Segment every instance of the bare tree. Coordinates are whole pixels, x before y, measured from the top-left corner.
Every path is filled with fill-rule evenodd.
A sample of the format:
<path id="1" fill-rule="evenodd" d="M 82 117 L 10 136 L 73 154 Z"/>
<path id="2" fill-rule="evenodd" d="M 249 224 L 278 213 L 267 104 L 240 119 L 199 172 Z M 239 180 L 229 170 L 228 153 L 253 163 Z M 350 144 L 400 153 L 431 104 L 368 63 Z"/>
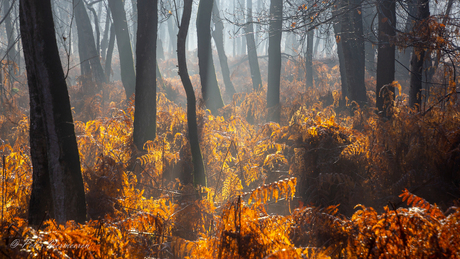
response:
<path id="1" fill-rule="evenodd" d="M 133 93 L 134 95 L 135 89 L 136 77 L 135 72 L 133 54 L 128 28 L 125 9 L 124 8 L 124 0 L 108 0 L 109 6 L 112 13 L 113 22 L 113 26 L 114 26 L 120 60 L 121 79 L 124 87 L 125 88 L 126 98 L 130 98 Z"/>
<path id="2" fill-rule="evenodd" d="M 138 20 L 137 45 L 136 49 L 137 53 L 136 66 L 137 71 L 136 76 L 135 101 L 134 123 L 133 134 L 133 140 L 138 149 L 142 151 L 144 143 L 148 140 L 154 140 L 156 135 L 156 70 L 157 66 L 156 61 L 156 50 L 157 30 L 158 18 L 157 14 L 158 8 L 158 0 L 138 0 L 137 6 L 138 8 Z"/>
<path id="3" fill-rule="evenodd" d="M 207 182 L 203 160 L 199 143 L 196 113 L 196 100 L 192 84 L 188 72 L 186 62 L 186 39 L 188 32 L 192 8 L 193 0 L 184 0 L 184 8 L 181 23 L 179 28 L 177 44 L 177 51 L 179 74 L 185 90 L 187 98 L 187 119 L 189 134 L 188 136 L 191 148 L 193 167 L 193 182 L 195 186 L 198 185 L 207 186 Z"/>
<path id="4" fill-rule="evenodd" d="M 206 106 L 213 114 L 216 114 L 218 109 L 222 108 L 224 105 L 216 77 L 215 69 L 212 58 L 211 37 L 211 27 L 210 29 L 211 16 L 214 0 L 200 0 L 197 17 L 196 24 L 198 40 L 198 49 L 199 71 L 201 82 L 203 99 L 204 99 Z"/>
<path id="5" fill-rule="evenodd" d="M 280 87 L 281 65 L 281 46 L 282 28 L 283 6 L 283 0 L 271 0 L 270 5 L 269 41 L 268 54 L 269 55 L 268 66 L 268 76 L 267 99 L 268 117 L 268 121 L 280 122 L 281 110 L 279 101 L 280 99 Z"/>
<path id="6" fill-rule="evenodd" d="M 394 89 L 390 84 L 394 81 L 395 69 L 395 45 L 391 43 L 391 38 L 395 36 L 396 21 L 395 4 L 395 0 L 379 0 L 378 9 L 378 22 L 379 26 L 378 41 L 379 42 L 378 49 L 377 72 L 376 97 L 376 104 L 379 112 L 385 117 L 390 117 L 391 115 L 389 112 L 393 104 L 394 96 Z"/>
<path id="7" fill-rule="evenodd" d="M 80 165 L 79 156 L 69 98 L 55 38 L 55 32 L 50 0 L 39 1 L 31 0 L 20 0 L 20 27 L 27 72 L 30 104 L 30 149 L 33 168 L 33 179 L 31 196 L 29 206 L 29 224 L 38 226 L 46 215 L 55 219 L 60 225 L 71 219 L 82 224 L 86 219 L 86 209 L 84 188 Z"/>

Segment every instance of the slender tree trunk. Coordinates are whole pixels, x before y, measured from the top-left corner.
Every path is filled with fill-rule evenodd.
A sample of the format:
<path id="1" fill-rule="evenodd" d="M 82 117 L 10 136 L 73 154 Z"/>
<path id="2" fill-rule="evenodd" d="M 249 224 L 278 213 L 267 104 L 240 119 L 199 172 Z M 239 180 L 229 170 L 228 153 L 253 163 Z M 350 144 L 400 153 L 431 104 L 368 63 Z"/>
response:
<path id="1" fill-rule="evenodd" d="M 395 58 L 398 62 L 395 63 L 395 77 L 397 81 L 403 82 L 410 79 L 410 73 L 411 55 L 413 51 L 413 47 L 408 47 L 400 51 L 397 50 L 395 54 Z M 404 30 L 405 33 L 409 33 L 412 31 L 414 24 L 414 18 L 417 17 L 417 0 L 406 0 L 407 8 L 407 12 L 408 12 Z"/>
<path id="2" fill-rule="evenodd" d="M 268 63 L 268 76 L 267 99 L 268 117 L 268 121 L 280 122 L 281 110 L 279 101 L 280 99 L 280 86 L 281 64 L 281 48 L 282 28 L 283 0 L 271 0 L 270 5 L 269 39 L 268 54 L 269 58 Z"/>
<path id="3" fill-rule="evenodd" d="M 95 81 L 97 86 L 100 90 L 101 86 L 101 83 L 106 82 L 105 77 L 104 71 L 101 64 L 98 53 L 96 49 L 92 26 L 85 8 L 84 2 L 81 0 L 73 0 L 73 5 L 75 12 L 75 18 L 77 26 L 78 36 L 78 46 L 80 59 L 81 69 L 81 73 L 84 79 L 84 80 Z M 98 89 L 94 89 L 91 93 Z M 85 83 L 89 83 L 88 81 Z"/>
<path id="4" fill-rule="evenodd" d="M 158 0 L 138 0 L 138 17 L 137 48 L 137 57 L 136 65 L 137 71 L 136 75 L 135 104 L 133 135 L 133 140 L 138 150 L 143 150 L 144 143 L 149 140 L 154 140 L 156 135 L 156 70 L 157 66 L 156 61 L 156 50 L 157 30 L 158 20 L 157 16 L 158 8 Z"/>
<path id="5" fill-rule="evenodd" d="M 113 21 L 113 25 L 115 29 L 115 33 L 116 37 L 120 61 L 121 79 L 125 90 L 127 100 L 134 94 L 135 88 L 136 78 L 134 64 L 133 54 L 131 45 L 130 41 L 130 37 L 127 24 L 126 13 L 124 9 L 124 2 L 121 0 L 108 0 L 109 6 L 112 13 Z"/>
<path id="6" fill-rule="evenodd" d="M 132 17 L 133 22 L 132 27 L 133 27 L 132 34 L 132 44 L 134 56 L 134 60 L 136 63 L 137 59 L 137 49 L 136 51 L 137 46 L 136 39 L 137 41 L 138 23 L 138 0 L 131 0 L 133 13 L 133 19 Z M 150 14 L 153 15 L 155 14 Z"/>
<path id="7" fill-rule="evenodd" d="M 306 65 L 306 87 L 307 89 L 311 87 L 313 87 L 313 42 L 314 30 L 310 30 L 307 34 L 307 45 L 305 58 L 306 62 L 305 67 Z"/>
<path id="8" fill-rule="evenodd" d="M 379 0 L 378 11 L 379 30 L 378 37 L 379 41 L 377 67 L 376 102 L 379 113 L 380 111 L 383 117 L 391 117 L 390 111 L 394 100 L 394 88 L 389 85 L 394 81 L 395 67 L 395 45 L 390 42 L 395 35 L 396 21 L 395 4 L 395 0 Z"/>
<path id="9" fill-rule="evenodd" d="M 95 10 L 92 6 L 88 6 L 88 10 L 90 10 L 94 17 L 95 32 L 96 38 L 96 50 L 99 57 L 100 55 L 100 31 L 98 18 L 97 14 Z"/>
<path id="10" fill-rule="evenodd" d="M 20 0 L 20 24 L 24 55 L 26 62 L 31 114 L 30 119 L 30 135 L 31 157 L 33 168 L 33 180 L 31 196 L 29 206 L 29 224 L 33 226 L 39 225 L 46 214 L 55 219 L 59 225 L 69 220 L 74 220 L 80 224 L 86 221 L 86 209 L 84 187 L 80 167 L 79 156 L 69 98 L 55 38 L 55 32 L 50 0 L 37 1 L 33 0 Z"/>
<path id="11" fill-rule="evenodd" d="M 7 37 L 6 59 L 8 63 L 8 72 L 7 76 L 9 77 L 8 83 L 9 81 L 11 85 L 14 81 L 15 67 L 19 59 L 15 47 L 16 40 L 14 27 L 11 18 L 13 14 L 13 6 L 9 4 L 11 0 L 4 0 L 3 7 L 3 11 L 5 26 Z"/>
<path id="12" fill-rule="evenodd" d="M 224 28 L 223 23 L 220 17 L 218 8 L 217 3 L 214 3 L 212 13 L 212 18 L 214 22 L 215 26 L 215 30 L 213 31 L 212 35 L 214 39 L 218 54 L 221 68 L 225 86 L 226 92 L 229 97 L 232 97 L 236 92 L 234 88 L 233 84 L 230 78 L 230 73 L 227 58 L 224 47 L 224 43 L 223 32 Z"/>
<path id="13" fill-rule="evenodd" d="M 199 185 L 203 186 L 207 186 L 207 182 L 204 164 L 199 143 L 196 111 L 196 100 L 192 84 L 187 70 L 186 59 L 186 41 L 190 20 L 193 0 L 184 0 L 184 9 L 182 17 L 181 24 L 179 28 L 177 44 L 177 51 L 179 74 L 185 90 L 187 98 L 187 118 L 189 134 L 189 139 L 191 148 L 193 167 L 193 182 L 195 186 Z"/>
<path id="14" fill-rule="evenodd" d="M 423 46 L 415 46 L 414 51 L 412 55 L 411 68 L 410 86 L 409 99 L 409 105 L 412 107 L 416 107 L 420 112 L 421 101 L 422 77 L 423 67 L 424 61 L 426 57 L 426 53 Z M 418 19 L 416 27 L 419 30 L 423 30 L 428 27 L 427 20 L 430 17 L 429 0 L 418 0 L 418 8 L 417 15 Z"/>
<path id="15" fill-rule="evenodd" d="M 101 51 L 102 55 L 101 55 L 103 60 L 106 60 L 107 49 L 109 41 L 110 34 L 111 22 L 110 10 L 107 8 L 106 20 L 104 32 L 101 44 Z"/>
<path id="16" fill-rule="evenodd" d="M 222 108 L 224 105 L 216 77 L 215 69 L 212 58 L 211 37 L 210 25 L 212 8 L 213 6 L 213 0 L 200 0 L 196 22 L 198 41 L 198 50 L 199 70 L 202 88 L 202 93 L 206 106 L 213 114 L 217 113 L 218 109 Z"/>
<path id="17" fill-rule="evenodd" d="M 253 27 L 252 6 L 252 0 L 247 0 L 247 5 L 248 9 L 247 10 L 248 14 L 247 19 L 247 23 L 245 27 L 247 47 L 248 49 L 248 58 L 253 86 L 253 90 L 256 91 L 260 90 L 262 87 L 262 82 L 259 65 L 257 54 L 257 48 L 255 44 Z"/>
<path id="18" fill-rule="evenodd" d="M 372 27 L 374 24 L 374 18 L 376 13 L 376 9 L 375 5 L 367 4 L 363 4 L 362 8 L 363 20 L 363 28 L 364 36 L 366 40 L 364 44 L 365 44 L 365 68 L 369 75 L 375 77 L 376 73 L 376 65 L 375 58 L 376 50 L 373 45 L 378 42 Z"/>
<path id="19" fill-rule="evenodd" d="M 116 39 L 115 33 L 115 29 L 113 25 L 113 23 L 110 30 L 110 37 L 108 46 L 107 50 L 107 54 L 105 64 L 105 73 L 107 82 L 110 82 L 111 69 L 111 65 L 113 53 L 115 42 L 115 37 Z"/>
<path id="20" fill-rule="evenodd" d="M 337 47 L 337 51 L 339 62 L 339 66 L 341 79 L 341 83 L 342 97 L 344 100 L 349 97 L 348 88 L 349 90 L 346 71 L 345 66 L 345 61 L 343 53 L 343 43 L 341 39 L 342 35 L 342 32 L 343 16 L 340 16 L 338 21 L 333 24 Z M 337 11 L 336 8 L 333 12 L 333 16 L 337 17 Z"/>
<path id="21" fill-rule="evenodd" d="M 345 15 L 345 20 L 350 24 L 342 25 L 342 44 L 344 57 L 346 65 L 345 68 L 347 75 L 348 95 L 349 93 L 350 100 L 358 102 L 360 104 L 367 102 L 365 83 L 364 84 L 365 62 L 364 44 L 363 33 L 363 25 L 361 13 L 361 0 L 344 0 L 346 7 L 350 9 Z"/>

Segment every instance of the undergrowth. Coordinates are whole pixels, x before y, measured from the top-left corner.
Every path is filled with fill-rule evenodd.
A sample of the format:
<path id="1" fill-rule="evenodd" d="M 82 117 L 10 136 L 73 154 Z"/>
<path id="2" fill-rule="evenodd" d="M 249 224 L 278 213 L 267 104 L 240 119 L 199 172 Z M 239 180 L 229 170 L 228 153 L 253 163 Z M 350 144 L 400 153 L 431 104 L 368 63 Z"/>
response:
<path id="1" fill-rule="evenodd" d="M 446 99 L 434 98 L 427 103 L 428 113 L 417 113 L 399 103 L 394 107 L 392 120 L 383 120 L 371 109 L 341 100 L 337 68 L 318 62 L 314 65 L 318 75 L 315 79 L 316 88 L 305 89 L 304 80 L 293 73 L 282 78 L 282 123 L 265 122 L 265 89 L 258 92 L 239 91 L 217 115 L 212 115 L 199 104 L 197 114 L 200 142 L 207 173 L 208 186 L 196 189 L 185 182 L 191 179 L 192 167 L 186 120 L 185 95 L 177 78 L 164 78 L 157 97 L 157 139 L 145 143 L 144 150 L 137 150 L 131 141 L 134 111 L 134 101 L 125 100 L 120 82 L 104 85 L 100 93 L 89 95 L 78 84 L 70 89 L 87 202 L 88 222 L 82 225 L 71 222 L 59 226 L 52 220 L 46 220 L 37 228 L 28 227 L 26 218 L 32 178 L 28 142 L 28 114 L 23 100 L 27 94 L 25 88 L 3 103 L 3 114 L 0 119 L 2 167 L 2 207 L 0 253 L 7 258 L 39 257 L 44 258 L 291 258 L 460 258 L 459 211 L 456 201 L 460 196 L 460 122 L 458 102 L 454 95 Z M 301 63 L 293 60 L 285 63 L 286 71 L 296 71 Z M 373 93 L 368 92 L 370 107 L 374 101 Z M 194 74 L 194 87 L 198 86 L 198 78 Z"/>

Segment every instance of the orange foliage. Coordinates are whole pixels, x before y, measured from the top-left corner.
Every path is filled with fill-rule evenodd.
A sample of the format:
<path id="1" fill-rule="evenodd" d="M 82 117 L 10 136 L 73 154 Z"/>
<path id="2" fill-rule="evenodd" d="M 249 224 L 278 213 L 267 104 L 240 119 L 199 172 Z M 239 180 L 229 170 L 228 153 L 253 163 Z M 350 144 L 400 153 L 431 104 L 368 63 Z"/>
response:
<path id="1" fill-rule="evenodd" d="M 291 60 L 285 63 L 286 73 L 282 80 L 282 123 L 265 123 L 265 88 L 258 92 L 243 92 L 251 87 L 248 77 L 237 78 L 235 86 L 240 92 L 217 114 L 211 114 L 198 104 L 197 117 L 200 142 L 207 173 L 208 187 L 195 188 L 178 180 L 190 177 L 192 166 L 188 139 L 184 92 L 178 79 L 167 74 L 157 96 L 157 138 L 144 144 L 145 150 L 136 150 L 131 141 L 134 111 L 134 101 L 125 101 L 120 83 L 104 85 L 100 93 L 88 97 L 80 86 L 72 86 L 70 91 L 74 109 L 75 126 L 87 201 L 88 222 L 82 225 L 71 222 L 60 226 L 50 219 L 36 229 L 27 226 L 27 209 L 32 179 L 28 142 L 28 119 L 25 107 L 15 107 L 0 117 L 2 168 L 0 253 L 11 258 L 35 257 L 50 258 L 140 258 L 153 257 L 176 258 L 460 258 L 459 209 L 453 203 L 459 192 L 460 173 L 459 169 L 460 153 L 459 106 L 454 94 L 449 99 L 430 98 L 426 106 L 431 108 L 424 114 L 416 114 L 399 103 L 395 106 L 393 120 L 383 121 L 370 109 L 341 101 L 337 66 L 314 62 L 316 88 L 305 89 L 304 79 L 297 73 L 304 62 Z M 194 74 L 193 83 L 196 88 L 200 79 Z M 173 61 L 165 61 L 163 65 L 172 67 Z M 369 79 L 367 83 L 371 86 L 375 80 Z M 368 92 L 372 104 L 373 92 Z"/>

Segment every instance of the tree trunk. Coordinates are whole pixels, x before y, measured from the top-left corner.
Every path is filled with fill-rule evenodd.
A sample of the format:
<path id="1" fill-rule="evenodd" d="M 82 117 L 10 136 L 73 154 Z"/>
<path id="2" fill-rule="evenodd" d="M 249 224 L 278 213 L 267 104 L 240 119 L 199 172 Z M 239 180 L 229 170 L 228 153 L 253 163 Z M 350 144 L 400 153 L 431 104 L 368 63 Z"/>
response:
<path id="1" fill-rule="evenodd" d="M 109 6 L 111 11 L 113 19 L 113 25 L 115 29 L 115 33 L 116 37 L 120 61 L 121 78 L 124 88 L 125 88 L 126 98 L 129 99 L 135 90 L 136 77 L 135 72 L 133 55 L 127 23 L 126 14 L 124 8 L 124 4 L 123 0 L 108 0 Z"/>
<path id="2" fill-rule="evenodd" d="M 108 46 L 106 59 L 105 64 L 105 73 L 107 82 L 110 82 L 111 69 L 111 65 L 113 53 L 115 42 L 115 37 L 116 39 L 115 33 L 115 29 L 113 25 L 113 23 L 110 30 L 110 38 Z"/>
<path id="3" fill-rule="evenodd" d="M 343 17 L 341 16 L 337 16 L 337 11 L 338 10 L 334 9 L 333 14 L 335 17 L 338 17 L 338 21 L 333 23 L 333 27 L 336 40 L 337 48 L 337 53 L 339 61 L 339 65 L 341 80 L 342 99 L 344 100 L 349 97 L 348 89 L 347 76 L 345 66 L 345 61 L 343 53 L 343 43 L 341 39 L 342 35 L 342 21 Z"/>
<path id="4" fill-rule="evenodd" d="M 106 20 L 104 32 L 101 44 L 101 51 L 102 55 L 101 55 L 103 60 L 106 60 L 107 49 L 109 41 L 110 34 L 111 22 L 110 10 L 107 7 L 107 11 Z"/>
<path id="5" fill-rule="evenodd" d="M 375 25 L 374 18 L 376 13 L 376 9 L 375 5 L 369 5 L 365 4 L 362 6 L 363 20 L 363 26 L 364 38 L 366 39 L 364 49 L 365 47 L 365 68 L 369 75 L 375 77 L 376 73 L 376 65 L 375 58 L 376 50 L 373 45 L 377 42 L 373 28 L 374 23 Z"/>
<path id="6" fill-rule="evenodd" d="M 364 81 L 365 63 L 364 43 L 363 34 L 363 26 L 361 14 L 361 0 L 343 0 L 348 11 L 345 14 L 345 20 L 341 20 L 349 23 L 341 25 L 342 31 L 342 41 L 343 55 L 345 62 L 345 67 L 348 90 L 348 94 L 351 101 L 355 101 L 360 104 L 367 102 L 366 90 Z"/>
<path id="7" fill-rule="evenodd" d="M 279 101 L 280 99 L 280 86 L 281 64 L 281 48 L 282 28 L 283 0 L 271 0 L 270 5 L 269 39 L 268 54 L 268 76 L 267 99 L 268 117 L 268 121 L 280 122 L 281 110 Z"/>
<path id="8" fill-rule="evenodd" d="M 96 38 L 95 44 L 96 42 L 96 47 L 97 55 L 100 56 L 100 31 L 98 18 L 97 14 L 95 10 L 92 6 L 88 6 L 88 10 L 90 10 L 94 17 L 95 32 Z"/>
<path id="9" fill-rule="evenodd" d="M 19 60 L 18 52 L 16 51 L 15 46 L 16 40 L 14 27 L 11 18 L 13 14 L 13 6 L 9 4 L 11 0 L 4 0 L 3 9 L 3 14 L 5 25 L 6 32 L 7 36 L 7 41 L 6 56 L 8 67 L 8 71 L 7 75 L 9 78 L 8 82 L 12 85 L 15 77 L 13 75 L 17 72 L 15 68 Z"/>
<path id="10" fill-rule="evenodd" d="M 248 9 L 247 10 L 248 14 L 247 19 L 247 23 L 245 27 L 247 47 L 248 49 L 248 58 L 253 86 L 253 91 L 259 91 L 262 87 L 262 82 L 259 65 L 257 54 L 257 49 L 255 44 L 253 27 L 252 6 L 252 0 L 247 0 L 247 5 Z"/>
<path id="11" fill-rule="evenodd" d="M 409 101 L 409 106 L 416 108 L 420 111 L 421 101 L 422 77 L 423 67 L 424 61 L 426 57 L 425 53 L 424 46 L 415 46 L 414 51 L 412 55 L 410 84 Z M 429 4 L 429 0 L 418 0 L 418 9 L 417 13 L 418 21 L 416 27 L 419 30 L 424 30 L 428 26 L 429 26 L 426 22 L 430 15 Z"/>
<path id="12" fill-rule="evenodd" d="M 411 53 L 413 52 L 413 47 L 408 47 L 400 51 L 396 51 L 395 58 L 398 62 L 395 63 L 395 77 L 397 81 L 404 82 L 410 79 Z M 417 17 L 417 0 L 406 0 L 407 6 L 407 17 L 404 30 L 405 33 L 409 33 L 412 31 L 414 23 L 414 18 Z"/>
<path id="13" fill-rule="evenodd" d="M 99 56 L 96 49 L 92 26 L 85 8 L 84 2 L 81 0 L 73 0 L 73 5 L 75 13 L 75 18 L 77 27 L 78 35 L 78 47 L 80 59 L 81 73 L 84 80 L 84 84 L 90 81 L 96 82 L 98 89 L 102 88 L 101 83 L 106 82 L 105 77 L 104 71 L 100 62 Z M 94 93 L 96 89 L 95 89 L 89 93 Z"/>
<path id="14" fill-rule="evenodd" d="M 135 105 L 133 135 L 133 140 L 138 150 L 143 150 L 144 143 L 149 140 L 154 140 L 156 133 L 156 51 L 157 29 L 158 19 L 157 15 L 158 5 L 158 1 L 146 0 L 138 0 L 138 16 L 137 49 L 136 74 Z"/>
<path id="15" fill-rule="evenodd" d="M 213 114 L 217 113 L 218 109 L 222 108 L 224 105 L 218 84 L 215 72 L 215 69 L 212 58 L 211 37 L 210 25 L 212 8 L 213 6 L 213 0 L 200 0 L 196 22 L 198 41 L 198 50 L 199 72 L 201 81 L 203 98 L 207 107 Z"/>
<path id="16" fill-rule="evenodd" d="M 26 63 L 30 103 L 30 135 L 31 157 L 33 168 L 33 181 L 29 209 L 29 224 L 33 226 L 39 225 L 46 214 L 55 219 L 59 225 L 69 220 L 74 220 L 80 224 L 86 221 L 86 209 L 84 187 L 81 172 L 78 149 L 75 134 L 68 93 L 57 47 L 50 1 L 20 0 L 20 21 L 24 55 Z"/>
<path id="17" fill-rule="evenodd" d="M 313 42 L 314 30 L 310 30 L 307 34 L 307 45 L 305 57 L 306 62 L 305 67 L 306 65 L 306 87 L 307 89 L 313 87 Z"/>
<path id="18" fill-rule="evenodd" d="M 395 67 L 395 45 L 390 42 L 395 35 L 396 21 L 395 4 L 395 0 L 380 0 L 378 8 L 378 19 L 379 29 L 378 38 L 379 44 L 378 49 L 377 72 L 376 97 L 376 102 L 379 113 L 386 118 L 391 117 L 390 111 L 394 100 L 394 88 L 389 85 L 394 81 Z"/>
<path id="19" fill-rule="evenodd" d="M 179 75 L 183 84 L 187 98 L 187 118 L 189 134 L 189 139 L 191 148 L 193 167 L 193 182 L 195 186 L 199 185 L 203 186 L 207 186 L 207 182 L 204 164 L 199 144 L 196 110 L 196 100 L 192 84 L 187 70 L 186 59 L 186 41 L 190 20 L 193 0 L 184 0 L 184 9 L 182 17 L 181 24 L 179 28 L 177 44 L 177 51 Z"/>
<path id="20" fill-rule="evenodd" d="M 214 22 L 215 26 L 215 30 L 214 30 L 212 35 L 214 39 L 216 46 L 219 58 L 222 74 L 227 95 L 231 98 L 236 92 L 232 82 L 230 78 L 230 73 L 227 58 L 224 47 L 224 43 L 223 32 L 224 28 L 223 23 L 220 17 L 218 8 L 215 2 L 212 11 L 212 18 Z"/>
<path id="21" fill-rule="evenodd" d="M 138 23 L 138 0 L 131 0 L 132 5 L 133 15 L 132 22 L 133 20 L 132 29 L 133 27 L 132 34 L 132 44 L 134 56 L 134 62 L 137 62 L 137 41 Z M 153 15 L 155 14 L 150 14 Z"/>

